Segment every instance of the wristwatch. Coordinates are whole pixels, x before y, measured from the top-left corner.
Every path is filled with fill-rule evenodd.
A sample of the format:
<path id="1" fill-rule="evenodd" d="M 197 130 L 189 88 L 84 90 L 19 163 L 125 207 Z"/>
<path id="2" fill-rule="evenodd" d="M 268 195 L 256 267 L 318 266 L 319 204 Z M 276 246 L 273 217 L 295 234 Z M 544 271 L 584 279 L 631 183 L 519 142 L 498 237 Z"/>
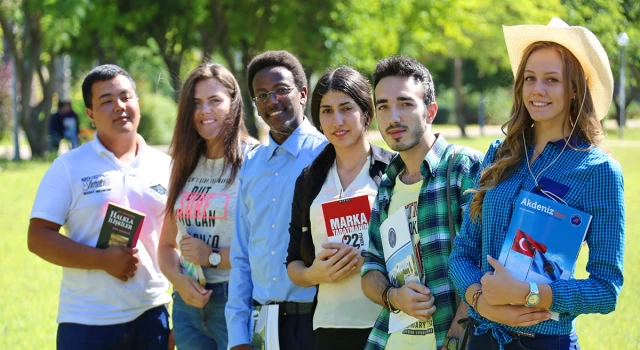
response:
<path id="1" fill-rule="evenodd" d="M 453 337 L 451 338 L 445 339 L 445 343 L 446 347 L 447 350 L 457 350 L 459 341 L 457 338 Z"/>
<path id="2" fill-rule="evenodd" d="M 211 267 L 216 268 L 220 264 L 221 260 L 221 256 L 218 252 L 220 251 L 214 247 L 213 250 L 208 259 Z"/>
<path id="3" fill-rule="evenodd" d="M 536 283 L 530 282 L 529 285 L 529 292 L 525 299 L 525 306 L 528 307 L 534 307 L 539 303 L 540 299 L 540 297 L 538 287 Z"/>

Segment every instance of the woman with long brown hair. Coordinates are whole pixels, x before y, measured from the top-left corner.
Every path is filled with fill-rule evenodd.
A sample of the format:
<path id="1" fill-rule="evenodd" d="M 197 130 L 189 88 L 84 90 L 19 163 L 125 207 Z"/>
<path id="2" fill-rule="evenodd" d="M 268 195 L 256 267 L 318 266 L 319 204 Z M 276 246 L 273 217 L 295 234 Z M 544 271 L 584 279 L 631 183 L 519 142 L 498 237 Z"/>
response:
<path id="1" fill-rule="evenodd" d="M 469 349 L 579 349 L 578 340 L 574 326 L 577 315 L 589 313 L 611 313 L 615 308 L 623 282 L 624 222 L 624 199 L 623 178 L 620 166 L 600 144 L 603 137 L 600 121 L 606 116 L 612 99 L 613 79 L 606 52 L 594 34 L 584 27 L 571 27 L 555 17 L 548 26 L 534 25 L 504 26 L 505 39 L 515 78 L 511 119 L 502 127 L 507 130 L 505 140 L 493 142 L 488 150 L 469 210 L 465 212 L 462 227 L 449 261 L 450 275 L 461 296 L 471 307 L 469 312 L 471 323 Z M 584 237 L 589 248 L 588 279 L 573 279 L 573 271 L 557 269 L 550 263 L 532 273 L 533 269 L 525 271 L 531 277 L 540 278 L 537 283 L 527 276 L 526 283 L 514 277 L 497 258 L 505 242 L 511 219 L 521 195 L 557 202 L 593 216 Z M 532 264 L 537 264 L 536 255 L 546 261 L 562 253 L 562 247 L 555 253 L 528 236 L 520 239 L 515 255 Z M 546 235 L 568 235 L 568 232 L 552 232 L 551 226 L 536 228 Z M 572 217 L 571 225 L 579 226 L 581 219 Z M 558 313 L 558 317 L 551 320 L 552 312 Z"/>
<path id="2" fill-rule="evenodd" d="M 379 182 L 394 153 L 382 149 L 368 142 L 366 136 L 374 112 L 370 86 L 366 78 L 351 67 L 339 67 L 328 72 L 320 78 L 313 91 L 311 110 L 313 123 L 327 138 L 330 142 L 309 167 L 305 168 L 297 180 L 293 200 L 287 261 L 287 273 L 295 285 L 307 287 L 318 285 L 317 304 L 314 314 L 313 323 L 316 349 L 362 349 L 381 309 L 364 295 L 360 286 L 361 280 L 359 272 L 364 260 L 360 255 L 361 250 L 368 248 L 368 222 L 357 214 L 358 221 L 344 230 L 327 229 L 326 221 L 331 220 L 324 206 L 339 199 L 353 201 L 346 204 L 351 210 L 358 197 L 362 201 L 361 212 L 369 212 L 378 189 Z M 356 228 L 336 241 L 329 241 L 329 234 L 337 236 L 350 228 Z"/>
<path id="3" fill-rule="evenodd" d="M 189 74 L 183 85 L 178 104 L 178 114 L 169 152 L 173 159 L 164 225 L 158 249 L 160 269 L 174 286 L 173 322 L 176 345 L 181 348 L 226 349 L 228 344 L 224 308 L 227 300 L 230 265 L 229 248 L 234 230 L 234 216 L 238 185 L 236 178 L 244 157 L 258 142 L 248 136 L 244 123 L 243 105 L 240 90 L 234 76 L 220 64 L 203 64 Z"/>

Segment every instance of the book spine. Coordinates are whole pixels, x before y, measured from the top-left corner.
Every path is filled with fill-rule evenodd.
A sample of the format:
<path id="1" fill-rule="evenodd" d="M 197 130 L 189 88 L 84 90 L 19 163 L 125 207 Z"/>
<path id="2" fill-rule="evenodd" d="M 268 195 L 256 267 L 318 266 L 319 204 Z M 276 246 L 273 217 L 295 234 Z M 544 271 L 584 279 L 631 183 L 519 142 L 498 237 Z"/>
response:
<path id="1" fill-rule="evenodd" d="M 142 228 L 144 221 L 144 217 L 141 217 L 138 223 L 137 222 L 137 227 L 135 232 L 132 238 L 130 246 L 131 248 L 135 248 L 137 244 Z"/>

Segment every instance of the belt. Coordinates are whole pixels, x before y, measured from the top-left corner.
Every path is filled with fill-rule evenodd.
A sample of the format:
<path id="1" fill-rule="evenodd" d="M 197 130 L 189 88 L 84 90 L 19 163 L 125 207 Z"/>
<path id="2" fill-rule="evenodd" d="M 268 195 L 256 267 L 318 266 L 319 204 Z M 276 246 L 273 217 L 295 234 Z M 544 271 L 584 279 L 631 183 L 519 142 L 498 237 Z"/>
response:
<path id="1" fill-rule="evenodd" d="M 300 315 L 307 315 L 313 313 L 314 305 L 312 302 L 299 303 L 295 302 L 270 302 L 266 305 L 279 305 L 279 315 L 287 316 Z M 264 305 L 254 300 L 253 305 L 254 307 Z"/>
<path id="2" fill-rule="evenodd" d="M 539 335 L 535 333 L 529 332 L 524 332 L 514 331 L 503 329 L 501 330 L 507 333 L 513 337 L 513 338 L 522 337 L 534 338 L 539 337 L 549 337 L 549 335 Z M 480 327 L 480 322 L 477 320 L 471 317 L 469 317 L 470 324 L 474 326 L 476 329 L 479 325 Z"/>

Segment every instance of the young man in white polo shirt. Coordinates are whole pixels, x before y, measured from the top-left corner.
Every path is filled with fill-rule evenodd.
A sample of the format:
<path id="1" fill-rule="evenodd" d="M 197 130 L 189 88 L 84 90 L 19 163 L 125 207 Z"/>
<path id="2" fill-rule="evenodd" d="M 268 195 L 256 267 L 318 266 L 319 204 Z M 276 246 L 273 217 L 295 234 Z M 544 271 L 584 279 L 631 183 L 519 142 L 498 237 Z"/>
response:
<path id="1" fill-rule="evenodd" d="M 94 140 L 57 158 L 53 163 L 41 181 L 32 210 L 28 236 L 29 250 L 47 261 L 63 267 L 58 316 L 57 349 L 166 349 L 169 335 L 168 313 L 165 305 L 171 301 L 167 291 L 169 284 L 158 268 L 157 245 L 163 219 L 170 160 L 166 154 L 148 147 L 137 133 L 140 115 L 135 83 L 126 71 L 116 65 L 104 65 L 95 68 L 87 75 L 82 86 L 87 115 L 94 122 L 97 132 Z M 110 201 L 146 214 L 136 249 L 113 245 L 105 250 L 95 248 L 107 206 Z M 64 225 L 66 236 L 60 233 L 60 227 Z"/>

